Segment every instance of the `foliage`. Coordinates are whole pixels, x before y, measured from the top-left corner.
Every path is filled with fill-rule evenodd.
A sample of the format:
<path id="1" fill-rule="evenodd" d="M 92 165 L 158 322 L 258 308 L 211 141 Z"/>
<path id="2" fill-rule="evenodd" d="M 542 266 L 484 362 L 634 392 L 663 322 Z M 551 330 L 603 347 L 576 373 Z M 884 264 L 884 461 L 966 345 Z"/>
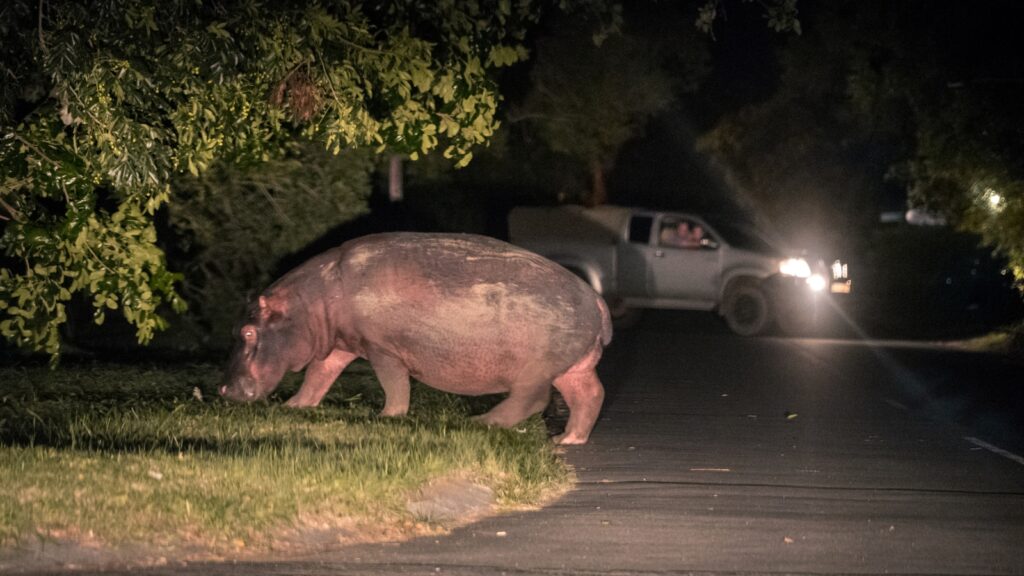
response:
<path id="1" fill-rule="evenodd" d="M 1018 281 L 1024 280 L 1024 115 L 1019 104 L 1024 96 L 1024 65 L 1016 56 L 1024 47 L 1016 28 L 1017 6 L 1012 2 L 993 2 L 980 12 L 954 2 L 934 9 L 931 3 L 919 1 L 892 5 L 882 2 L 858 6 L 857 14 L 865 34 L 860 42 L 848 47 L 850 95 L 855 107 L 868 122 L 880 124 L 906 141 L 902 163 L 894 164 L 891 176 L 908 185 L 910 203 L 941 213 L 961 229 L 973 233 L 1008 258 Z M 851 11 L 839 9 L 839 17 Z"/>
<path id="2" fill-rule="evenodd" d="M 368 151 L 351 150 L 335 155 L 314 143 L 306 143 L 287 157 L 245 167 L 224 163 L 217 164 L 198 177 L 187 176 L 176 179 L 169 208 L 171 223 L 180 230 L 187 243 L 188 263 L 184 269 L 183 293 L 206 325 L 214 339 L 231 337 L 230 329 L 240 316 L 248 294 L 269 284 L 279 261 L 284 257 L 299 251 L 333 227 L 367 212 L 372 164 Z"/>
<path id="3" fill-rule="evenodd" d="M 222 162 L 251 165 L 280 157 L 296 137 L 319 142 L 333 152 L 363 147 L 407 153 L 412 159 L 436 149 L 461 167 L 471 160 L 473 147 L 486 142 L 500 122 L 495 117 L 499 97 L 490 72 L 526 59 L 525 35 L 549 8 L 588 17 L 596 26 L 592 41 L 608 39 L 621 23 L 619 6 L 612 0 L 464 0 L 311 1 L 229 0 L 214 2 L 140 0 L 13 0 L 0 4 L 0 218 L 5 269 L 0 272 L 0 331 L 9 341 L 56 355 L 68 301 L 78 293 L 92 301 L 98 322 L 115 309 L 134 325 L 143 343 L 162 325 L 167 308 L 185 308 L 158 241 L 153 219 L 170 198 L 172 179 L 185 173 L 197 176 Z M 770 27 L 779 28 L 796 21 L 793 0 L 772 0 L 762 4 Z M 715 1 L 712 22 L 724 3 Z"/>
<path id="4" fill-rule="evenodd" d="M 865 229 L 874 222 L 880 209 L 885 173 L 898 152 L 892 149 L 893 134 L 864 124 L 855 112 L 848 94 L 850 69 L 842 45 L 836 44 L 834 31 L 822 25 L 817 13 L 805 20 L 804 35 L 790 39 L 775 51 L 780 75 L 776 86 L 768 98 L 725 114 L 714 127 L 698 138 L 698 150 L 709 154 L 729 185 L 757 207 L 757 211 L 790 242 L 802 249 L 813 246 L 822 251 L 837 250 L 848 253 L 850 240 L 863 237 Z"/>
<path id="5" fill-rule="evenodd" d="M 771 0 L 761 2 L 763 10 L 763 16 L 768 27 L 775 32 L 791 32 L 798 35 L 802 34 L 802 27 L 798 15 L 797 0 Z M 698 29 L 712 36 L 716 20 L 725 19 L 726 0 L 707 0 L 698 7 L 695 24 Z M 755 0 L 743 0 L 744 3 L 751 3 Z"/>
<path id="6" fill-rule="evenodd" d="M 766 102 L 755 104 L 727 117 L 701 141 L 728 170 L 733 182 L 754 197 L 783 229 L 790 231 L 816 222 L 820 230 L 807 229 L 806 238 L 822 238 L 830 230 L 836 238 L 851 237 L 851 215 L 877 215 L 881 192 L 888 188 L 906 188 L 911 204 L 941 213 L 962 230 L 973 232 L 1008 258 L 1018 279 L 1024 278 L 1024 121 L 1019 104 L 1024 93 L 1021 63 L 1008 55 L 1021 51 L 1020 41 L 992 44 L 990 38 L 1018 38 L 1008 15 L 1009 3 L 995 3 L 992 11 L 978 12 L 954 3 L 935 9 L 926 2 L 887 3 L 881 0 L 822 3 L 804 20 L 803 37 L 789 41 L 778 54 L 782 73 L 777 92 Z"/>
<path id="7" fill-rule="evenodd" d="M 560 34 L 538 41 L 536 61 L 531 76 L 532 88 L 516 116 L 532 121 L 541 137 L 554 152 L 566 154 L 590 166 L 594 175 L 594 203 L 603 203 L 603 177 L 622 144 L 641 131 L 649 118 L 673 102 L 672 82 L 650 44 L 639 38 L 619 34 L 596 45 L 585 31 L 568 28 Z"/>
<path id="8" fill-rule="evenodd" d="M 949 93 L 936 108 L 921 112 L 918 122 L 916 156 L 910 163 L 912 183 L 911 201 L 943 213 L 963 229 L 974 233 L 1007 257 L 1016 278 L 1024 288 L 1024 117 L 1019 106 L 1024 90 L 997 86 L 969 85 Z"/>
<path id="9" fill-rule="evenodd" d="M 711 37 L 716 21 L 725 19 L 726 7 L 733 4 L 724 0 L 712 0 L 698 3 L 635 3 L 623 12 L 622 33 L 610 37 L 591 39 L 584 29 L 568 24 L 538 41 L 530 90 L 521 106 L 510 116 L 511 120 L 527 120 L 550 150 L 586 166 L 592 187 L 584 202 L 597 205 L 606 201 L 605 177 L 625 142 L 642 135 L 649 119 L 671 107 L 679 95 L 696 91 L 710 70 L 710 55 L 703 35 L 693 33 L 691 19 L 696 12 L 695 28 Z M 801 33 L 795 0 L 770 0 L 760 4 L 763 15 L 772 31 Z"/>
<path id="10" fill-rule="evenodd" d="M 441 477 L 461 476 L 492 487 L 501 508 L 535 504 L 566 485 L 567 471 L 555 456 L 542 421 L 537 416 L 514 430 L 490 429 L 472 421 L 468 415 L 490 406 L 495 398 L 477 399 L 455 396 L 417 385 L 413 390 L 409 417 L 384 419 L 376 415 L 384 403 L 380 387 L 366 363 L 351 366 L 316 410 L 287 409 L 279 402 L 295 390 L 299 378 L 290 377 L 268 402 L 240 406 L 217 399 L 218 370 L 203 365 L 168 368 L 97 365 L 0 369 L 0 476 L 0 548 L 29 546 L 38 538 L 60 537 L 89 546 L 127 543 L 177 546 L 177 555 L 196 549 L 214 552 L 288 550 L 288 535 L 342 526 L 349 532 L 363 528 L 367 534 L 392 534 L 420 519 L 406 509 L 406 500 L 422 484 Z"/>
<path id="11" fill-rule="evenodd" d="M 471 159 L 471 148 L 486 141 L 496 127 L 497 92 L 487 73 L 527 57 L 522 41 L 529 24 L 539 18 L 539 2 L 499 0 L 361 2 L 357 0 L 285 3 L 254 0 L 208 3 L 186 0 L 156 1 L 11 0 L 0 7 L 0 189 L 0 217 L 5 223 L 0 247 L 11 260 L 0 275 L 0 331 L 15 343 L 56 354 L 65 305 L 75 292 L 90 293 L 100 322 L 106 309 L 119 309 L 137 328 L 141 342 L 164 324 L 160 308 L 184 306 L 157 242 L 152 218 L 169 197 L 172 175 L 202 173 L 219 161 L 253 163 L 273 159 L 298 133 L 336 152 L 353 147 L 391 148 L 415 156 L 438 148 L 463 165 Z"/>

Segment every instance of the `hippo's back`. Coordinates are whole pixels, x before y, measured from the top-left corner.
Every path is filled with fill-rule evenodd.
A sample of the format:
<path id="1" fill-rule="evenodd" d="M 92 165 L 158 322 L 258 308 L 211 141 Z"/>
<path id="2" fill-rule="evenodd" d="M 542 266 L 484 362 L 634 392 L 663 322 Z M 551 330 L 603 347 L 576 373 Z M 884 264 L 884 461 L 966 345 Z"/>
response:
<path id="1" fill-rule="evenodd" d="M 338 255 L 345 302 L 350 308 L 349 322 L 372 350 L 401 358 L 419 379 L 443 389 L 447 380 L 474 380 L 480 392 L 500 391 L 487 388 L 492 383 L 512 379 L 526 370 L 536 370 L 540 379 L 560 374 L 611 335 L 606 312 L 597 294 L 579 278 L 548 259 L 496 239 L 475 235 L 449 234 L 393 233 L 368 236 L 343 244 Z"/>

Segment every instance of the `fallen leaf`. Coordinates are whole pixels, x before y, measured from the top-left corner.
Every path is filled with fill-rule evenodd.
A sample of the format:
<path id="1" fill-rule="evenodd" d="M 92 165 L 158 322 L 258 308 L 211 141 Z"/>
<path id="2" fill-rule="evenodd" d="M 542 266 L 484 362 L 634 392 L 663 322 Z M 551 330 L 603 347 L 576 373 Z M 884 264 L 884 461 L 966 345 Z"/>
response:
<path id="1" fill-rule="evenodd" d="M 787 536 L 788 537 L 784 537 L 784 543 L 787 544 L 793 544 L 794 542 L 795 541 L 791 538 Z"/>

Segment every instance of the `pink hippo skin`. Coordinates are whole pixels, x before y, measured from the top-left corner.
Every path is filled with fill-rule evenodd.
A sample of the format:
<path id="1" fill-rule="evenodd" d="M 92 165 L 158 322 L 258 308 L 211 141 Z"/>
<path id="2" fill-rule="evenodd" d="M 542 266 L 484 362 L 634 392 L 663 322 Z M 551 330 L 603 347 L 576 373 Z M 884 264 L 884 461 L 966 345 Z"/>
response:
<path id="1" fill-rule="evenodd" d="M 247 323 L 240 329 L 241 342 L 235 350 L 221 394 L 231 399 L 249 401 L 265 397 L 277 386 L 286 371 L 306 370 L 303 385 L 287 404 L 294 407 L 316 407 L 344 368 L 357 357 L 369 360 L 387 396 L 382 416 L 403 416 L 409 408 L 410 376 L 440 390 L 467 395 L 507 393 L 508 397 L 478 419 L 487 424 L 509 428 L 546 407 L 552 385 L 562 393 L 571 413 L 564 433 L 554 439 L 561 444 L 585 444 L 599 414 L 605 392 L 594 369 L 613 333 L 604 300 L 575 275 L 545 258 L 503 242 L 482 236 L 454 234 L 391 233 L 361 237 L 315 257 L 279 279 L 250 306 Z"/>

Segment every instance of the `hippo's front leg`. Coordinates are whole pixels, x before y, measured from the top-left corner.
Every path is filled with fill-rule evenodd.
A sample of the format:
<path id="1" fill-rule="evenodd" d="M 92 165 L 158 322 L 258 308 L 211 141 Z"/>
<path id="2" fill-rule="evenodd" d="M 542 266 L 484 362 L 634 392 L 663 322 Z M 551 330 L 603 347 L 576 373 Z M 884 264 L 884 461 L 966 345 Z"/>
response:
<path id="1" fill-rule="evenodd" d="M 341 350 L 335 350 L 324 359 L 312 362 L 307 366 L 303 383 L 298 392 L 285 403 L 288 407 L 314 407 L 318 405 L 331 386 L 340 374 L 357 356 L 353 353 Z"/>

